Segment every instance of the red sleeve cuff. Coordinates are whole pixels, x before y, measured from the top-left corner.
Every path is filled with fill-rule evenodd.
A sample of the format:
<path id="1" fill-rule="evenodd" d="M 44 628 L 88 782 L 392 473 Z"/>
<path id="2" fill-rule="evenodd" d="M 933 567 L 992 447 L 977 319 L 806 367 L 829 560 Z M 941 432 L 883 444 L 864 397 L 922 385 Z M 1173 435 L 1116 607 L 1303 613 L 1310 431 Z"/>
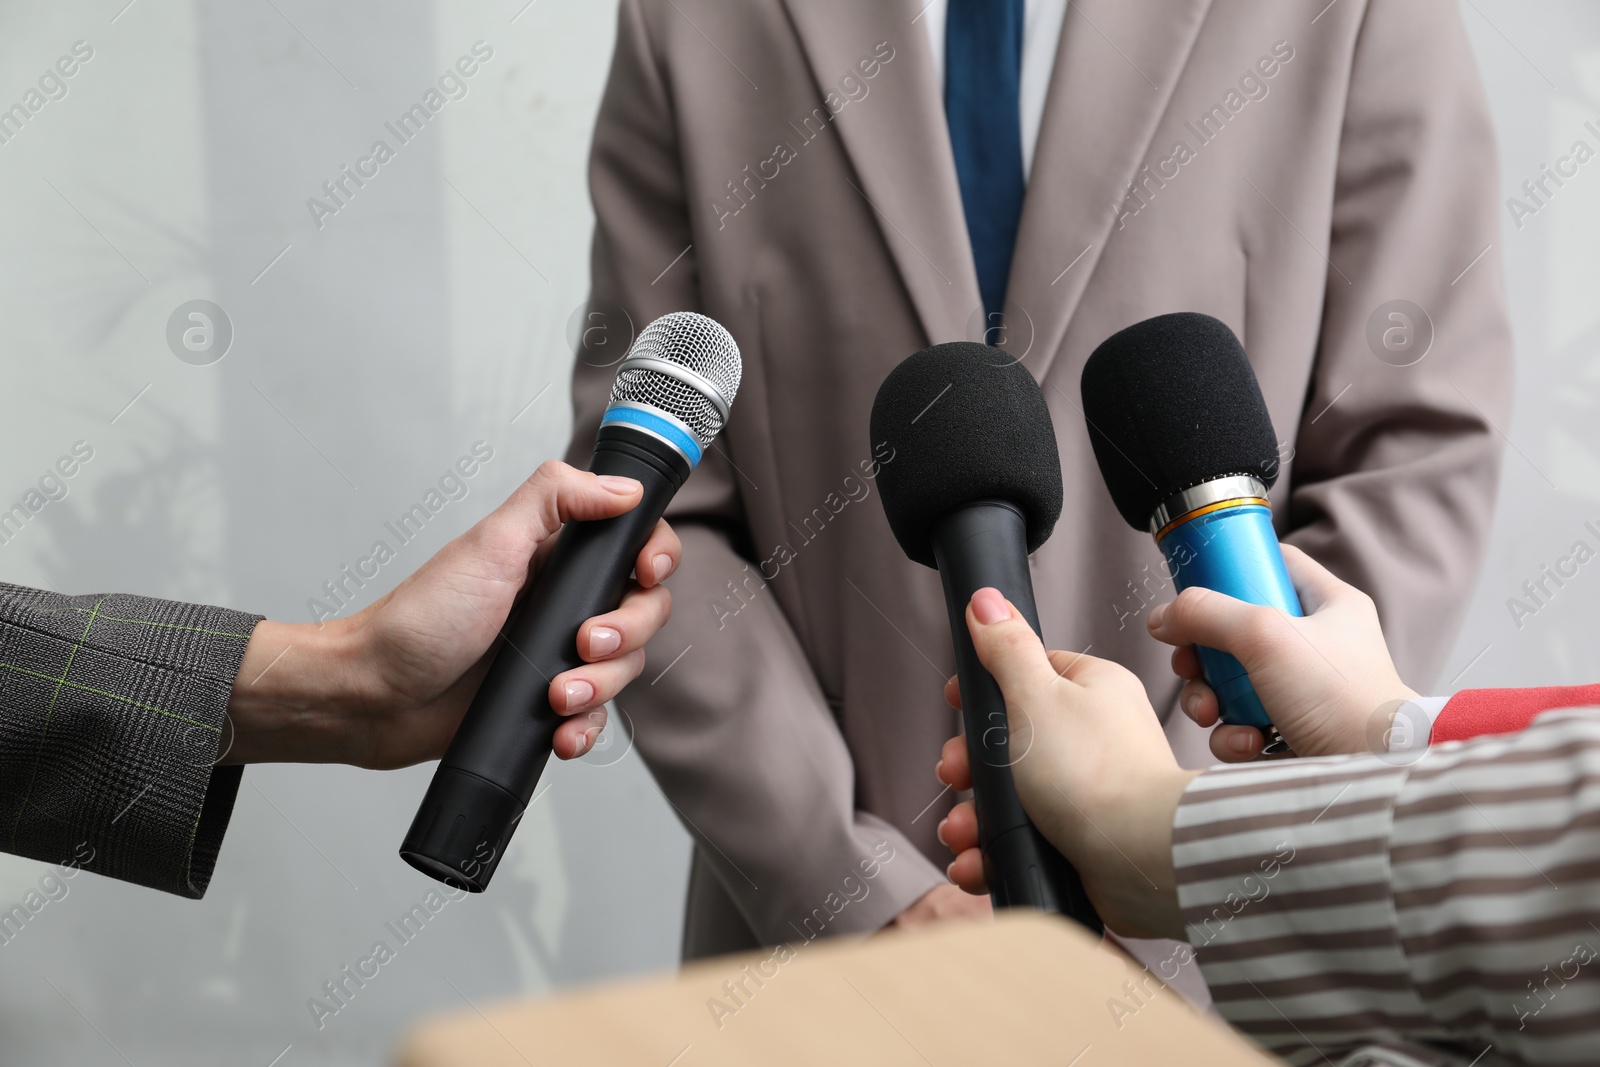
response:
<path id="1" fill-rule="evenodd" d="M 1465 690 L 1452 697 L 1434 722 L 1429 742 L 1435 744 L 1487 735 L 1517 732 L 1525 728 L 1542 712 L 1558 708 L 1600 705 L 1600 684 L 1587 686 Z"/>

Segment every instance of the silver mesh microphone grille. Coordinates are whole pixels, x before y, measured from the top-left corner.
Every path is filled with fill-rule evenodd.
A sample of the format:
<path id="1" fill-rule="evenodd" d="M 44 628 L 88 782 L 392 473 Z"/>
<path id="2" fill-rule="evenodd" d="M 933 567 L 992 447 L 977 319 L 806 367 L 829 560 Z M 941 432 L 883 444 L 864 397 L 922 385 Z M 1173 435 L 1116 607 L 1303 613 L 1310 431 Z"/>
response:
<path id="1" fill-rule="evenodd" d="M 736 344 L 726 329 L 710 318 L 693 312 L 673 312 L 655 319 L 642 330 L 621 365 L 611 393 L 610 403 L 629 402 L 648 405 L 673 416 L 687 426 L 702 447 L 709 445 L 725 424 L 727 411 L 737 393 L 743 364 Z M 673 365 L 683 376 L 675 376 L 670 369 L 650 366 L 657 361 Z"/>

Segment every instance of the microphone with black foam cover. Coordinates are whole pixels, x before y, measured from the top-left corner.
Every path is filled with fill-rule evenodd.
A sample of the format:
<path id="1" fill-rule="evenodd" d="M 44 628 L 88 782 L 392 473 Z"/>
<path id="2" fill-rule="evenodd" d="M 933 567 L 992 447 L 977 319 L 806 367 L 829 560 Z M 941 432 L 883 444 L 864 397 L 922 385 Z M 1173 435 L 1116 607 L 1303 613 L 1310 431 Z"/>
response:
<path id="1" fill-rule="evenodd" d="M 889 525 L 907 556 L 940 572 L 952 635 L 986 879 L 996 907 L 1026 906 L 1071 917 L 1097 933 L 1102 925 L 1075 871 L 1031 823 L 1016 793 L 1011 766 L 1027 752 L 1013 752 L 1003 694 L 977 656 L 965 619 L 966 606 L 978 588 L 995 587 L 1015 605 L 1037 634 L 1040 629 L 1027 556 L 1048 538 L 1061 512 L 1063 497 L 1060 464 L 1052 422 L 1042 393 L 1029 371 L 1001 350 L 974 342 L 952 342 L 925 349 L 896 366 L 879 388 L 871 415 L 871 445 L 890 445 L 894 461 L 883 465 L 877 479 Z"/>
<path id="2" fill-rule="evenodd" d="M 437 769 L 399 854 L 410 864 L 437 879 L 479 893 L 487 887 L 552 750 L 553 734 L 562 720 L 547 700 L 551 678 L 582 663 L 575 640 L 582 622 L 619 606 L 637 557 L 673 497 L 724 424 L 741 379 L 740 352 L 726 329 L 703 315 L 677 311 L 652 321 L 639 335 L 618 370 L 589 469 L 596 474 L 630 477 L 643 485 L 643 498 L 631 511 L 605 520 L 567 523 L 507 627 L 489 671 Z"/>
<path id="3" fill-rule="evenodd" d="M 1152 534 L 1165 557 L 1170 576 L 1179 590 L 1193 586 L 1216 590 L 1251 603 L 1276 607 L 1293 616 L 1302 615 L 1300 602 L 1285 568 L 1267 496 L 1279 473 L 1278 442 L 1259 385 L 1239 339 L 1225 323 L 1204 314 L 1186 312 L 1158 316 L 1133 325 L 1106 339 L 1089 357 L 1081 377 L 1082 400 L 1092 446 L 1111 497 L 1123 518 L 1134 528 Z M 1260 727 L 1272 743 L 1275 732 L 1242 664 L 1225 652 L 1201 647 L 1198 652 L 1206 682 L 1216 693 L 1223 722 Z"/>

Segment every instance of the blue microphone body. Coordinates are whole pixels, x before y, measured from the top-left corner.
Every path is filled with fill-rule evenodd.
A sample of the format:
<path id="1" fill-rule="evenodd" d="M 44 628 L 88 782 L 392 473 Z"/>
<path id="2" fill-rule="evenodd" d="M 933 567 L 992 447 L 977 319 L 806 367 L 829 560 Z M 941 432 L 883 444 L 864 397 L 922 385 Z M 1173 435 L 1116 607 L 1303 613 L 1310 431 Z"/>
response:
<path id="1" fill-rule="evenodd" d="M 1198 506 L 1163 523 L 1153 531 L 1177 589 L 1194 587 L 1211 589 L 1253 604 L 1275 607 L 1297 618 L 1304 614 L 1283 560 L 1263 485 L 1249 487 L 1224 487 L 1210 496 L 1224 495 L 1221 500 Z M 1205 680 L 1216 693 L 1223 723 L 1269 728 L 1272 724 L 1243 667 L 1235 657 L 1218 650 L 1200 646 L 1196 647 Z M 1207 485 L 1216 486 L 1241 479 L 1224 479 Z M 1251 493 L 1246 496 L 1226 495 L 1237 492 Z"/>

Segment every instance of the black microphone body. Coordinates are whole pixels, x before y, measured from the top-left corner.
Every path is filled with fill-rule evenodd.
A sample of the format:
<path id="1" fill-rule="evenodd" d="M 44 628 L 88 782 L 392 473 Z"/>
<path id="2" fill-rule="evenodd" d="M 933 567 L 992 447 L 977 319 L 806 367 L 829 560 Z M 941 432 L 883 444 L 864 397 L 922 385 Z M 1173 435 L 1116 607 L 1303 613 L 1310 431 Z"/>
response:
<path id="1" fill-rule="evenodd" d="M 485 890 L 532 795 L 553 748 L 553 735 L 563 719 L 549 704 L 549 686 L 556 675 L 582 664 L 575 639 L 582 622 L 619 607 L 639 554 L 667 507 L 724 424 L 741 377 L 741 359 L 731 335 L 713 320 L 692 312 L 672 312 L 653 321 L 639 335 L 620 366 L 602 419 L 589 469 L 595 474 L 628 477 L 642 484 L 643 496 L 635 508 L 609 519 L 566 523 L 494 647 L 492 664 L 438 767 L 399 852 L 406 862 L 434 878 L 476 893 Z"/>
<path id="2" fill-rule="evenodd" d="M 567 523 L 497 644 L 494 662 L 437 770 L 400 853 L 409 863 L 442 880 L 449 879 L 474 892 L 484 890 L 551 754 L 553 734 L 563 719 L 550 706 L 548 688 L 553 677 L 584 662 L 576 649 L 576 634 L 583 621 L 617 608 L 624 594 L 637 556 L 690 470 L 681 456 L 666 444 L 625 424 L 602 427 L 589 468 L 593 473 L 633 478 L 644 487 L 641 502 L 628 512 L 603 520 Z"/>
<path id="3" fill-rule="evenodd" d="M 1103 928 L 1076 872 L 1032 824 L 1016 793 L 1011 768 L 1026 752 L 1013 754 L 1005 700 L 997 683 L 979 661 L 964 614 L 974 592 L 993 586 L 1012 602 L 1037 634 L 1040 630 L 1028 561 L 1026 519 L 1013 505 L 996 500 L 975 502 L 951 512 L 935 523 L 930 536 L 946 599 L 963 707 L 962 711 L 986 878 L 994 905 L 1004 907 L 1023 906 L 1074 917 L 1097 933 Z"/>

